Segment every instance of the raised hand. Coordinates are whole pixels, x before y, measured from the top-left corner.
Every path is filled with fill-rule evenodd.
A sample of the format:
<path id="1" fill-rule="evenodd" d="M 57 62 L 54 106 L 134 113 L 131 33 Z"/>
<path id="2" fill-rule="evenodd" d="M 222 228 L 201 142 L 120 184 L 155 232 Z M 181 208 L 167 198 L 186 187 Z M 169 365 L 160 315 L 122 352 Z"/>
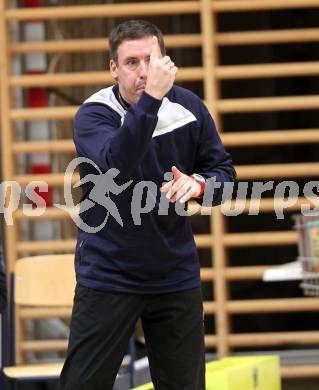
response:
<path id="1" fill-rule="evenodd" d="M 157 37 L 154 36 L 152 39 L 152 47 L 150 56 L 150 60 L 145 91 L 152 96 L 160 100 L 164 97 L 166 93 L 170 90 L 174 82 L 177 71 L 177 67 L 175 65 L 171 60 L 169 56 L 160 57 L 161 55 L 158 43 Z"/>
<path id="2" fill-rule="evenodd" d="M 182 204 L 190 199 L 197 197 L 201 192 L 201 188 L 200 184 L 196 182 L 193 178 L 183 173 L 174 166 L 172 168 L 173 178 L 172 180 L 164 184 L 160 189 L 161 192 L 167 192 L 166 196 L 169 201 L 173 203 L 179 200 Z"/>

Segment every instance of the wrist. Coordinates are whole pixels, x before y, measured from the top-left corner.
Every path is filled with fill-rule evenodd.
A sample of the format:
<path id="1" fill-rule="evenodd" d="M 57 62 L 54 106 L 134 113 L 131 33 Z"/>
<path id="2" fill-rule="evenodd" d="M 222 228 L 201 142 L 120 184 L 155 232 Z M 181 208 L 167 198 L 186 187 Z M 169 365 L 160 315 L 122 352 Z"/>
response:
<path id="1" fill-rule="evenodd" d="M 195 182 L 199 184 L 199 193 L 192 197 L 195 198 L 199 198 L 203 196 L 205 189 L 205 179 L 204 177 L 200 175 L 195 173 L 196 174 L 194 174 L 190 176 Z"/>
<path id="2" fill-rule="evenodd" d="M 158 100 L 162 100 L 163 99 L 163 95 L 158 91 L 153 89 L 146 86 L 145 91 L 147 94 L 154 98 Z"/>
<path id="3" fill-rule="evenodd" d="M 145 92 L 150 96 L 157 100 L 160 100 L 160 102 L 163 98 L 164 97 L 159 94 L 157 94 L 145 89 Z"/>

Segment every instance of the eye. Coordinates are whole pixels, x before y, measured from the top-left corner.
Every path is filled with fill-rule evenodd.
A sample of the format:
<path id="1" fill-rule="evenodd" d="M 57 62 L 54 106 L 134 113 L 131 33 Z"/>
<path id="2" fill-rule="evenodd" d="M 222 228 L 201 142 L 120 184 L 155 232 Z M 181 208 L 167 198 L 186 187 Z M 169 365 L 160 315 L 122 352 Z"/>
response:
<path id="1" fill-rule="evenodd" d="M 137 60 L 135 59 L 128 59 L 126 63 L 126 64 L 130 66 L 135 65 L 137 64 Z"/>

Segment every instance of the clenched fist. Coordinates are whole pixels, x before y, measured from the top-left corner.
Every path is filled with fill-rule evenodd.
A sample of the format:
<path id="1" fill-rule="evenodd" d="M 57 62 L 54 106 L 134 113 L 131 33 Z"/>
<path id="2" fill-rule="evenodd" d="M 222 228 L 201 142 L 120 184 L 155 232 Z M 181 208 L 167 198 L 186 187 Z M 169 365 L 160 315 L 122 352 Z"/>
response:
<path id="1" fill-rule="evenodd" d="M 177 71 L 177 67 L 175 65 L 171 60 L 169 56 L 161 57 L 157 38 L 154 36 L 152 39 L 152 48 L 150 57 L 150 61 L 148 70 L 147 81 L 145 89 L 146 92 L 155 98 L 161 100 L 165 95 L 169 91 L 173 85 Z"/>

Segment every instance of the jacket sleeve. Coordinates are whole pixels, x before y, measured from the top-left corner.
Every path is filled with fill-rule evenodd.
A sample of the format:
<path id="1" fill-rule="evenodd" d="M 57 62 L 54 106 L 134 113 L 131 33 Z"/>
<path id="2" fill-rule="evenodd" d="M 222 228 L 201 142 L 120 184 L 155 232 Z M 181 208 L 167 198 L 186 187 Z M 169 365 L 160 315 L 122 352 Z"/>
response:
<path id="1" fill-rule="evenodd" d="M 194 173 L 198 173 L 206 179 L 214 179 L 207 181 L 205 191 L 210 191 L 214 193 L 210 196 L 213 206 L 220 204 L 222 200 L 223 189 L 226 182 L 234 182 L 236 175 L 235 169 L 232 164 L 232 160 L 230 154 L 225 150 L 217 131 L 213 119 L 205 106 L 202 109 L 201 133 L 197 148 L 196 161 L 194 169 Z M 199 197 L 198 202 L 201 203 L 203 199 Z M 213 185 L 214 181 L 217 185 Z"/>
<path id="2" fill-rule="evenodd" d="M 6 307 L 7 301 L 7 295 L 6 280 L 6 276 L 4 262 L 2 246 L 0 240 L 0 313 L 3 313 Z"/>
<path id="3" fill-rule="evenodd" d="M 78 112 L 75 118 L 74 137 L 74 141 L 79 155 L 90 159 L 106 171 L 112 168 L 117 168 L 120 172 L 118 178 L 123 181 L 132 174 L 142 160 L 150 142 L 158 119 L 157 114 L 162 101 L 156 99 L 144 92 L 137 104 L 131 106 L 124 118 L 122 125 L 120 125 L 119 115 L 106 105 L 100 104 L 84 104 Z"/>

